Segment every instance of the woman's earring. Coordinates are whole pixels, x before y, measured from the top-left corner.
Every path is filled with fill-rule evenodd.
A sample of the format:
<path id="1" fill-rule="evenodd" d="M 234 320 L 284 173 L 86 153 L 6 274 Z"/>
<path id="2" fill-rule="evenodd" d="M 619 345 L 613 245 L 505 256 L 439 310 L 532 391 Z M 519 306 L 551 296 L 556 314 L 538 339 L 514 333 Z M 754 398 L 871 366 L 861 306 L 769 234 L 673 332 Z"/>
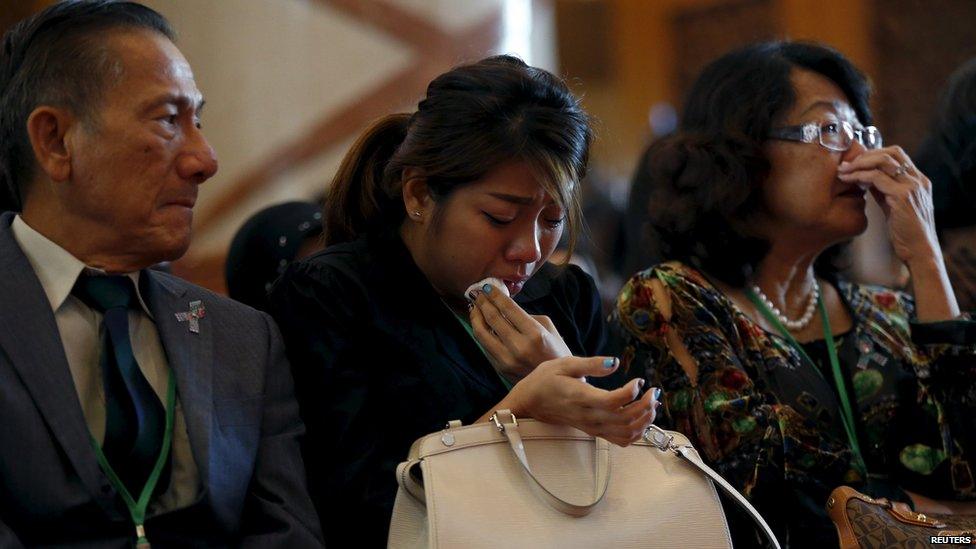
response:
<path id="1" fill-rule="evenodd" d="M 419 218 L 422 216 L 422 212 L 418 210 L 414 210 L 412 213 L 413 216 L 417 218 Z"/>

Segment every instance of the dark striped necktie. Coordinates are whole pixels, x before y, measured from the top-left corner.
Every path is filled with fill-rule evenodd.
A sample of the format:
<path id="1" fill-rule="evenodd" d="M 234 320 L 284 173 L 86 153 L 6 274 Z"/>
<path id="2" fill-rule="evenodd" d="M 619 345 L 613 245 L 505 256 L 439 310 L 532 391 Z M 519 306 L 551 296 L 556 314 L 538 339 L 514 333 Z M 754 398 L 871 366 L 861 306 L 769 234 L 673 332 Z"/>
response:
<path id="1" fill-rule="evenodd" d="M 82 273 L 71 292 L 88 305 L 104 315 L 100 359 L 106 404 L 106 429 L 102 449 L 109 463 L 133 497 L 137 498 L 154 466 L 161 448 L 165 426 L 165 411 L 160 400 L 137 364 L 130 339 L 128 312 L 130 308 L 138 305 L 132 280 L 126 276 L 98 276 Z"/>

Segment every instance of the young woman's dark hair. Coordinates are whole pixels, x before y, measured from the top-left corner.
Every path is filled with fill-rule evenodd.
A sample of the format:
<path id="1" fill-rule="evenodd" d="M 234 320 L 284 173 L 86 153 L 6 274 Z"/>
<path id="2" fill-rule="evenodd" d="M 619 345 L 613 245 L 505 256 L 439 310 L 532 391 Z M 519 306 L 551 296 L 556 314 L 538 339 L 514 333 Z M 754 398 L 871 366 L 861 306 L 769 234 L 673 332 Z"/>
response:
<path id="1" fill-rule="evenodd" d="M 940 100 L 929 136 L 920 148 L 916 161 L 919 168 L 930 177 L 933 187 L 933 196 L 936 225 L 939 230 L 976 225 L 976 123 L 976 57 L 964 64 L 952 74 Z"/>
<path id="2" fill-rule="evenodd" d="M 585 174 L 592 135 L 587 116 L 563 81 L 545 71 L 528 65 L 513 56 L 500 55 L 457 67 L 432 81 L 416 112 L 388 115 L 368 128 L 346 155 L 332 183 L 326 200 L 325 229 L 326 246 L 349 241 L 363 233 L 395 230 L 406 216 L 401 192 L 404 168 L 419 168 L 436 200 L 441 200 L 461 186 L 481 178 L 508 161 L 523 160 L 533 167 L 547 192 L 566 209 L 571 250 L 580 227 L 579 182 Z"/>
<path id="3" fill-rule="evenodd" d="M 648 202 L 649 228 L 656 256 L 685 262 L 731 285 L 742 287 L 769 247 L 765 241 L 749 234 L 748 221 L 761 206 L 761 189 L 770 169 L 762 148 L 769 133 L 794 103 L 795 97 L 791 76 L 793 69 L 805 69 L 824 76 L 838 85 L 848 99 L 862 126 L 871 124 L 868 83 L 862 73 L 837 51 L 819 44 L 796 42 L 771 42 L 751 45 L 724 55 L 706 67 L 689 92 L 679 127 L 675 133 L 652 144 L 645 157 L 644 171 L 636 177 L 649 178 L 652 188 Z M 822 254 L 817 266 L 822 271 L 833 271 L 832 263 L 841 249 L 837 247 Z"/>

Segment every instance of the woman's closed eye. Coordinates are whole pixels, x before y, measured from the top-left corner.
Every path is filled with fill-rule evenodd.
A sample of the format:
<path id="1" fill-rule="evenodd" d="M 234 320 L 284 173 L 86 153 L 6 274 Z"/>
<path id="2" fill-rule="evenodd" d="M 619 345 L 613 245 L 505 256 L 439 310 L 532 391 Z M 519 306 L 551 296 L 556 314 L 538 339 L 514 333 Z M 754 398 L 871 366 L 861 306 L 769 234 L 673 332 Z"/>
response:
<path id="1" fill-rule="evenodd" d="M 548 225 L 552 229 L 557 229 L 562 226 L 566 219 L 565 215 L 557 219 L 547 219 L 545 220 Z"/>
<path id="2" fill-rule="evenodd" d="M 566 210 L 555 203 L 550 203 L 547 207 L 542 210 L 540 214 L 541 219 L 550 230 L 557 230 L 563 225 L 567 217 L 567 213 Z"/>
<path id="3" fill-rule="evenodd" d="M 482 211 L 482 213 L 491 224 L 498 226 L 505 226 L 510 224 L 515 218 L 506 218 L 502 216 L 497 216 L 487 213 L 489 212 Z"/>

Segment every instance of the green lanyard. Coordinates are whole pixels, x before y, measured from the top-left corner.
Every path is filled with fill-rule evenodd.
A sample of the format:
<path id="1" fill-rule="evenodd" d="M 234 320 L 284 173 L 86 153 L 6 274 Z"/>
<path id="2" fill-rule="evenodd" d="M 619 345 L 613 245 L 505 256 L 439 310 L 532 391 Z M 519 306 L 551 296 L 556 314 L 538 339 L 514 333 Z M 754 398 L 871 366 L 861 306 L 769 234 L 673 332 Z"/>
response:
<path id="1" fill-rule="evenodd" d="M 488 354 L 476 337 L 469 322 L 457 314 L 448 305 L 448 308 L 454 316 L 461 324 L 462 326 L 475 343 L 479 349 L 490 362 L 490 358 Z M 512 389 L 513 385 L 506 377 L 496 370 L 495 371 L 508 392 Z"/>
<path id="2" fill-rule="evenodd" d="M 835 384 L 837 388 L 841 407 L 841 417 L 854 457 L 855 467 L 867 477 L 866 463 L 863 458 L 858 441 L 855 428 L 854 415 L 840 366 L 829 320 L 823 301 L 822 296 L 818 296 L 818 306 L 822 321 L 823 332 Z M 781 334 L 806 361 L 823 377 L 816 364 L 795 339 L 763 302 L 751 289 L 746 289 L 746 294 L 752 302 L 763 315 Z"/>
<path id="3" fill-rule="evenodd" d="M 170 452 L 173 430 L 175 410 L 176 389 L 175 374 L 171 368 L 168 383 L 165 426 L 162 447 L 153 469 L 150 474 L 137 500 L 135 500 L 111 466 L 103 452 L 99 443 L 90 434 L 90 439 L 97 456 L 99 464 L 115 489 L 120 493 L 134 523 L 136 535 L 136 547 L 141 549 L 150 547 L 144 528 L 145 517 L 149 501 L 159 480 Z"/>

